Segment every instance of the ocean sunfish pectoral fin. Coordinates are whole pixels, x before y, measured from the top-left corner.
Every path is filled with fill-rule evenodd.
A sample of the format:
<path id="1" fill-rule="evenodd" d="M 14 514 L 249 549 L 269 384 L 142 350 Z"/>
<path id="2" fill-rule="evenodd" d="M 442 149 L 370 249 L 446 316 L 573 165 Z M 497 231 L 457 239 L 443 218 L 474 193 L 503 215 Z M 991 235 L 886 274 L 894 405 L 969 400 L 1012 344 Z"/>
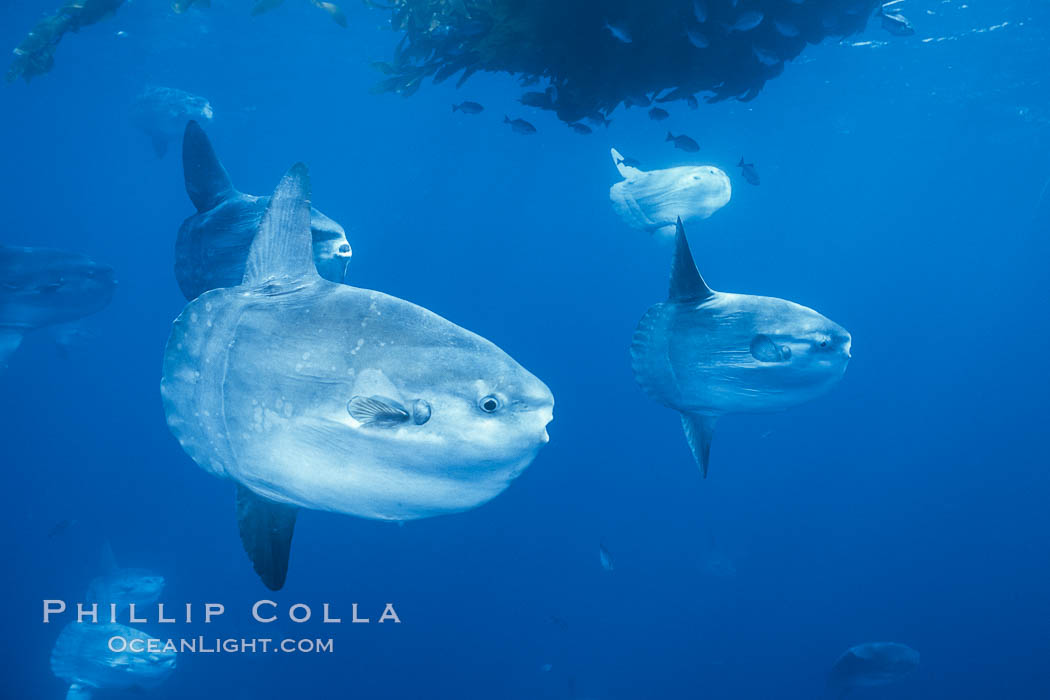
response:
<path id="1" fill-rule="evenodd" d="M 0 369 L 6 368 L 8 358 L 15 352 L 22 342 L 23 336 L 23 332 L 13 329 L 0 329 Z"/>
<path id="2" fill-rule="evenodd" d="M 242 544 L 253 564 L 254 569 L 268 588 L 275 591 L 282 588 L 286 580 L 291 544 L 298 508 L 274 502 L 259 496 L 243 485 L 237 484 L 236 511 Z"/>
<path id="3" fill-rule="evenodd" d="M 66 700 L 90 700 L 93 696 L 93 689 L 89 687 L 75 683 L 69 687 L 66 697 Z"/>
<path id="4" fill-rule="evenodd" d="M 275 190 L 261 224 L 251 246 L 242 285 L 250 287 L 259 286 L 275 281 L 302 281 L 309 282 L 321 279 L 314 264 L 311 226 L 310 181 L 308 171 L 304 164 L 296 163 L 284 176 Z"/>
<path id="5" fill-rule="evenodd" d="M 211 209 L 236 192 L 227 172 L 219 160 L 208 137 L 197 121 L 192 120 L 187 123 L 184 133 L 182 153 L 185 186 L 188 195 L 199 212 Z"/>
<path id="6" fill-rule="evenodd" d="M 700 468 L 703 478 L 707 478 L 711 444 L 715 424 L 717 420 L 717 416 L 682 413 L 681 418 L 686 438 L 695 460 Z"/>
<path id="7" fill-rule="evenodd" d="M 669 289 L 669 300 L 679 302 L 699 302 L 709 298 L 715 294 L 707 285 L 700 274 L 692 256 L 680 216 L 676 221 L 675 250 L 672 266 Z"/>
<path id="8" fill-rule="evenodd" d="M 614 163 L 622 177 L 628 179 L 643 174 L 643 172 L 637 168 L 626 164 L 622 155 L 617 149 L 611 147 L 611 153 Z"/>
<path id="9" fill-rule="evenodd" d="M 364 396 L 358 395 L 351 398 L 346 406 L 350 416 L 363 425 L 389 426 L 407 423 L 413 415 L 399 402 L 393 399 L 381 395 Z"/>

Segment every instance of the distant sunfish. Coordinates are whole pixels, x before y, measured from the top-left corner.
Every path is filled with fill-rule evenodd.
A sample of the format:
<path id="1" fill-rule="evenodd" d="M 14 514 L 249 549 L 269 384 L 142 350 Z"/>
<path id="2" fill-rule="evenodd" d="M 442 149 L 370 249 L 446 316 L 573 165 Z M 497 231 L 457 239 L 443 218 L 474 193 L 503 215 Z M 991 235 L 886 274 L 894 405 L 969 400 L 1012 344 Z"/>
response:
<path id="1" fill-rule="evenodd" d="M 850 648 L 836 662 L 828 676 L 828 694 L 832 697 L 842 698 L 849 694 L 852 689 L 887 685 L 900 681 L 913 673 L 919 667 L 920 657 L 918 652 L 904 644 L 878 642 L 863 644 Z"/>
<path id="2" fill-rule="evenodd" d="M 92 580 L 89 584 L 85 599 L 87 603 L 99 603 L 103 609 L 110 604 L 116 604 L 120 610 L 131 604 L 139 606 L 151 604 L 159 600 L 163 592 L 166 583 L 163 576 L 143 569 L 129 568 L 122 568 L 117 565 L 110 546 L 106 544 L 103 550 L 102 563 L 102 574 Z"/>
<path id="3" fill-rule="evenodd" d="M 237 286 L 243 279 L 249 248 L 269 203 L 270 196 L 255 196 L 238 191 L 217 156 L 206 134 L 196 121 L 186 124 L 183 143 L 183 165 L 186 191 L 198 212 L 183 222 L 179 230 L 175 250 L 175 275 L 184 297 L 189 301 L 212 289 Z M 343 227 L 316 209 L 311 208 L 311 225 L 314 261 L 319 274 L 328 281 L 343 282 L 352 256 L 352 251 Z"/>
<path id="4" fill-rule="evenodd" d="M 637 325 L 631 348 L 635 380 L 652 399 L 681 413 L 683 428 L 694 457 L 706 478 L 713 429 L 718 417 L 727 413 L 777 411 L 800 404 L 827 392 L 841 379 L 850 358 L 851 335 L 843 328 L 809 308 L 778 298 L 716 292 L 708 287 L 694 264 L 682 224 L 678 222 L 668 301 L 652 306 Z"/>
<path id="5" fill-rule="evenodd" d="M 191 120 L 210 121 L 214 115 L 213 108 L 207 99 L 174 88 L 155 86 L 146 88 L 138 97 L 134 105 L 132 117 L 134 124 L 150 138 L 154 151 L 159 159 L 167 153 L 170 142 L 176 140 L 183 130 L 186 123 Z"/>
<path id="6" fill-rule="evenodd" d="M 676 221 L 679 217 L 684 221 L 697 221 L 706 219 L 729 202 L 731 197 L 731 185 L 728 176 L 718 168 L 711 166 L 686 166 L 646 172 L 627 164 L 625 158 L 615 149 L 611 149 L 613 160 L 624 180 L 613 185 L 610 190 L 610 196 L 614 209 L 628 225 L 640 230 L 673 235 Z"/>
<path id="7" fill-rule="evenodd" d="M 16 247 L 0 245 L 0 369 L 4 368 L 9 357 L 20 345 L 25 334 L 37 329 L 71 322 L 102 310 L 110 303 L 116 285 L 113 270 L 78 254 L 43 248 Z"/>
<path id="8" fill-rule="evenodd" d="M 189 304 L 175 322 L 165 350 L 161 391 L 168 424 L 186 452 L 206 471 L 238 483 L 237 510 L 242 542 L 265 584 L 276 591 L 284 584 L 297 509 L 306 507 L 373 519 L 403 521 L 472 509 L 497 496 L 529 465 L 548 438 L 546 427 L 552 418 L 553 398 L 547 387 L 492 343 L 414 304 L 377 292 L 328 282 L 317 275 L 311 254 L 309 184 L 305 166 L 295 165 L 278 185 L 250 252 L 242 285 L 208 292 Z"/>
<path id="9" fill-rule="evenodd" d="M 70 622 L 61 631 L 52 650 L 50 661 L 52 671 L 55 676 L 70 684 L 65 700 L 90 700 L 97 691 L 120 690 L 147 690 L 159 686 L 175 671 L 177 654 L 173 651 L 150 651 L 148 645 L 160 646 L 160 641 L 136 629 L 119 624 L 94 624 L 86 622 Z"/>

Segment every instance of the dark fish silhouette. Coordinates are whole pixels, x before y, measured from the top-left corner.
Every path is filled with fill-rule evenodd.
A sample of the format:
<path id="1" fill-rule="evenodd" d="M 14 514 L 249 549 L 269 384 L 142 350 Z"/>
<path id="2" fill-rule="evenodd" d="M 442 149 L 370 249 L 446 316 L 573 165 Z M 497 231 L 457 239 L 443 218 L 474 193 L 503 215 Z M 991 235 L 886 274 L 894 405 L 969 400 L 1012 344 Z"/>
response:
<path id="1" fill-rule="evenodd" d="M 579 122 L 575 122 L 568 125 L 574 132 L 578 134 L 585 135 L 592 134 L 593 130 L 588 126 Z"/>
<path id="2" fill-rule="evenodd" d="M 666 119 L 670 116 L 667 111 L 659 107 L 652 107 L 648 113 L 650 120 L 661 121 Z"/>
<path id="3" fill-rule="evenodd" d="M 520 134 L 527 135 L 536 133 L 536 128 L 529 122 L 519 118 L 511 120 L 509 116 L 505 116 L 504 123 L 509 124 L 514 132 Z"/>
<path id="4" fill-rule="evenodd" d="M 681 150 L 692 153 L 698 152 L 700 148 L 698 143 L 687 135 L 682 134 L 676 137 L 670 132 L 668 132 L 665 141 L 673 142 L 675 147 Z"/>
<path id="5" fill-rule="evenodd" d="M 482 105 L 478 103 L 470 101 L 465 101 L 457 105 L 452 105 L 452 111 L 455 112 L 460 111 L 466 114 L 473 115 L 481 113 L 484 109 Z"/>
<path id="6" fill-rule="evenodd" d="M 749 184 L 756 186 L 760 184 L 760 177 L 757 171 L 754 163 L 745 163 L 742 156 L 737 166 L 741 168 L 742 175 Z"/>

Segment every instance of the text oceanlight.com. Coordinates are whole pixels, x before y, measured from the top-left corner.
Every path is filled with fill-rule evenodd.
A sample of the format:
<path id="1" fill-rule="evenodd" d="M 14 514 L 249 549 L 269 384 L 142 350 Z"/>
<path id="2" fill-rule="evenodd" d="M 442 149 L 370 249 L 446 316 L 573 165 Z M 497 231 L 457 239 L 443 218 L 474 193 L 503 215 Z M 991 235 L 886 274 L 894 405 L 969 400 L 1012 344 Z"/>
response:
<path id="1" fill-rule="evenodd" d="M 197 654 L 220 653 L 230 654 L 247 653 L 334 653 L 333 638 L 321 639 L 287 639 L 275 640 L 271 638 L 207 638 L 203 637 L 160 640 L 156 639 L 128 638 L 118 635 L 110 638 L 107 643 L 110 651 L 117 653 L 155 654 L 170 653 L 193 653 Z"/>

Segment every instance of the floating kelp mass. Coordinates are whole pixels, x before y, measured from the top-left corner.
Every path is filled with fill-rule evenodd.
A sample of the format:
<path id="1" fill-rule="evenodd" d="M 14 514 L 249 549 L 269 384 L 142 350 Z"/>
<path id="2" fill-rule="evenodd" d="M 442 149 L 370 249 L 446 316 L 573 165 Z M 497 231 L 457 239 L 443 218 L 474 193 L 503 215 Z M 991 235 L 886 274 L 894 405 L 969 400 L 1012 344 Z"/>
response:
<path id="1" fill-rule="evenodd" d="M 700 92 L 711 102 L 734 98 L 745 101 L 755 98 L 765 83 L 780 74 L 786 61 L 796 58 L 807 45 L 861 31 L 880 3 L 876 0 L 653 0 L 643 3 L 626 0 L 392 0 L 392 28 L 404 33 L 391 62 L 375 64 L 387 76 L 374 90 L 411 96 L 428 77 L 438 84 L 458 74 L 460 86 L 476 71 L 511 73 L 527 86 L 547 79 L 551 89 L 531 94 L 527 104 L 555 111 L 560 119 L 570 124 L 586 118 L 599 123 L 619 106 L 647 106 L 653 101 L 687 100 Z"/>

